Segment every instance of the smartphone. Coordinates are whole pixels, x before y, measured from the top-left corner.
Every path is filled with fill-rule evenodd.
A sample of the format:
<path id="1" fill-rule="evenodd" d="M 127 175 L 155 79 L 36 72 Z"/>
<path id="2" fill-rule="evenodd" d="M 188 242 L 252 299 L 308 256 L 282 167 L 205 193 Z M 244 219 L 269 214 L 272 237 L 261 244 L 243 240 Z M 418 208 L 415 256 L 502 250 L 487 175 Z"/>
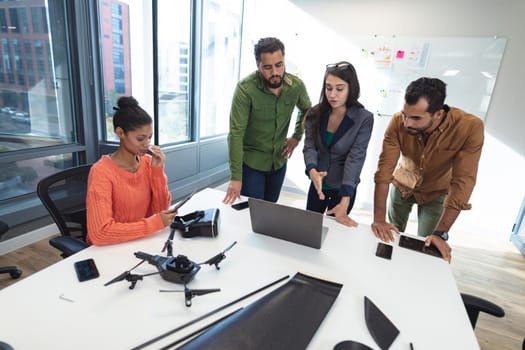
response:
<path id="1" fill-rule="evenodd" d="M 74 265 L 78 279 L 81 282 L 93 279 L 99 277 L 99 272 L 96 265 L 94 260 L 92 258 L 84 260 L 75 262 Z"/>
<path id="2" fill-rule="evenodd" d="M 236 210 L 241 210 L 245 209 L 249 207 L 249 205 L 248 201 L 243 201 L 245 202 L 241 202 L 231 205 L 232 208 Z"/>
<path id="3" fill-rule="evenodd" d="M 431 244 L 429 247 L 425 247 L 425 241 L 407 236 L 403 235 L 400 235 L 399 246 L 437 257 L 442 258 L 441 254 L 437 247 Z"/>
<path id="4" fill-rule="evenodd" d="M 379 242 L 377 246 L 376 252 L 376 256 L 386 259 L 391 259 L 393 249 L 392 245 L 390 245 Z"/>
<path id="5" fill-rule="evenodd" d="M 176 211 L 180 208 L 188 201 L 191 199 L 195 192 L 193 192 L 185 198 L 179 202 L 171 209 L 169 210 L 172 212 Z"/>

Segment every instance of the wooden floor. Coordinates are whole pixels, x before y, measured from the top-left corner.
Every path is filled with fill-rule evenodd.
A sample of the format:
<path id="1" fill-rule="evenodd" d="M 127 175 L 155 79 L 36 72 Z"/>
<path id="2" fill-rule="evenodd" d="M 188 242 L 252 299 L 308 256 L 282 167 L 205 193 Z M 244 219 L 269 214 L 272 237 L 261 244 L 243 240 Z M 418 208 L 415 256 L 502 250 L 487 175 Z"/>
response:
<path id="1" fill-rule="evenodd" d="M 464 234 L 463 241 L 452 240 L 453 256 L 451 266 L 460 292 L 468 293 L 485 298 L 503 307 L 506 313 L 505 318 L 497 318 L 481 313 L 476 328 L 476 336 L 482 350 L 520 350 L 525 336 L 525 258 L 518 253 L 509 243 L 508 247 L 495 246 L 488 243 L 480 248 L 479 241 L 475 248 L 471 248 L 468 241 L 476 238 Z M 0 266 L 15 265 L 23 270 L 23 275 L 17 280 L 10 279 L 9 275 L 0 275 L 0 289 L 16 282 L 60 260 L 59 252 L 51 247 L 46 239 L 0 257 Z M 299 207 L 304 207 L 304 196 L 292 194 L 283 194 L 278 202 Z M 367 224 L 371 222 L 369 213 L 353 210 L 352 217 L 362 224 Z M 428 302 L 440 302 L 430 300 Z"/>

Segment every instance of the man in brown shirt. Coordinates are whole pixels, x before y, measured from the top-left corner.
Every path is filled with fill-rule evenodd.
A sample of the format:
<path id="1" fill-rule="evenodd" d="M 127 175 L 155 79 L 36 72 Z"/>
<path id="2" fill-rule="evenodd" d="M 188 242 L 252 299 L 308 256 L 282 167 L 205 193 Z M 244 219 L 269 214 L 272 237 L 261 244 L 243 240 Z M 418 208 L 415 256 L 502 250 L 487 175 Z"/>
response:
<path id="1" fill-rule="evenodd" d="M 404 231 L 413 203 L 418 205 L 418 236 L 426 236 L 426 245 L 434 244 L 440 251 L 446 260 L 450 261 L 451 247 L 447 244 L 448 232 L 461 211 L 472 208 L 468 201 L 474 188 L 484 137 L 483 123 L 480 119 L 457 108 L 447 106 L 444 102 L 446 95 L 446 84 L 439 79 L 422 77 L 414 81 L 407 87 L 403 110 L 393 116 L 385 132 L 382 150 L 375 175 L 374 212 L 374 221 L 371 226 L 374 234 L 383 241 L 394 241 L 392 230 L 398 233 Z M 388 223 L 385 219 L 386 213 L 386 201 L 391 183 L 388 211 Z"/>

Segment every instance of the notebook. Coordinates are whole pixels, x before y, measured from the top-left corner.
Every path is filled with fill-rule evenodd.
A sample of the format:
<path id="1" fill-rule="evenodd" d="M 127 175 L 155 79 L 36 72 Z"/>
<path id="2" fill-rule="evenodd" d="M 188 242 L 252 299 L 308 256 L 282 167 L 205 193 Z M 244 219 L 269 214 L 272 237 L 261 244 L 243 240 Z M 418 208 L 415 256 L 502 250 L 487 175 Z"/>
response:
<path id="1" fill-rule="evenodd" d="M 251 223 L 253 232 L 273 237 L 319 249 L 321 248 L 323 233 L 323 215 L 316 212 L 295 208 L 275 203 L 253 198 L 248 198 Z"/>

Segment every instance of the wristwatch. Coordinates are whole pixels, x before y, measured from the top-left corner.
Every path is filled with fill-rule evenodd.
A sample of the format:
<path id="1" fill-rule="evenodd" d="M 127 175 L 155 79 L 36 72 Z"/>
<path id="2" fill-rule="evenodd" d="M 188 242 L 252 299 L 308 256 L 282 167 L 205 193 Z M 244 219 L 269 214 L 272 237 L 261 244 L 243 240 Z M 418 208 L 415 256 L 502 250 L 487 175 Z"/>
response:
<path id="1" fill-rule="evenodd" d="M 445 241 L 447 241 L 449 237 L 448 233 L 444 231 L 442 231 L 436 230 L 432 232 L 432 235 L 435 235 L 439 237 Z"/>

